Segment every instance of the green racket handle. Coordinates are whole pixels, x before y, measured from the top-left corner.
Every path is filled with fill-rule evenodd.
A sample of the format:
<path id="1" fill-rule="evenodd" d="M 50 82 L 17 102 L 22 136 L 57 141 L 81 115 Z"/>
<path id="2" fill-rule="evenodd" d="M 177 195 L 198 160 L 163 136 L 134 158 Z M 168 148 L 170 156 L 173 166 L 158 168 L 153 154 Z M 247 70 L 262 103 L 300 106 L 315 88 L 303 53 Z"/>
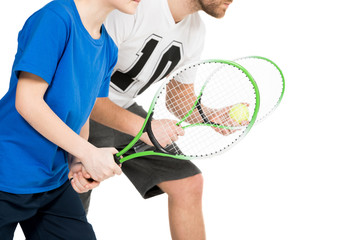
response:
<path id="1" fill-rule="evenodd" d="M 120 162 L 121 156 L 119 156 L 116 154 L 112 155 L 114 156 L 114 160 L 116 164 L 120 165 Z"/>

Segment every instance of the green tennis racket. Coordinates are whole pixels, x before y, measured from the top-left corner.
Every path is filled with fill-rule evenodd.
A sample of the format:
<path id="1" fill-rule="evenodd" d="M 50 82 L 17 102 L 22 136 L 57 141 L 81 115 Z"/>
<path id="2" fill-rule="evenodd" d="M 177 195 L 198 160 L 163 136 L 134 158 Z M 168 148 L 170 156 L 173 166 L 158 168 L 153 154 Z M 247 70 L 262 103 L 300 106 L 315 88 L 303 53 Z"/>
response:
<path id="1" fill-rule="evenodd" d="M 283 97 L 285 89 L 285 81 L 284 76 L 280 68 L 272 61 L 264 57 L 256 56 L 249 56 L 247 57 L 239 58 L 233 61 L 246 68 L 253 77 L 256 82 L 258 86 L 261 98 L 261 102 L 259 110 L 255 124 L 256 124 L 262 121 L 272 113 L 279 105 Z"/>
<path id="2" fill-rule="evenodd" d="M 155 155 L 166 156 L 184 160 L 213 156 L 221 153 L 228 149 L 247 134 L 255 122 L 259 108 L 260 99 L 257 85 L 250 73 L 242 66 L 232 61 L 214 60 L 206 60 L 186 66 L 174 72 L 163 81 L 165 81 L 155 95 L 153 99 L 142 127 L 140 131 L 128 145 L 114 156 L 118 164 L 137 157 L 149 155 Z M 142 151 L 120 158 L 137 143 L 144 132 L 148 134 L 149 138 L 154 146 L 151 150 Z M 161 127 L 163 135 L 155 136 L 152 124 L 153 119 L 163 119 Z M 173 132 L 174 128 L 181 128 L 182 134 L 176 137 L 166 134 Z M 170 144 L 163 146 L 161 138 L 173 139 Z"/>

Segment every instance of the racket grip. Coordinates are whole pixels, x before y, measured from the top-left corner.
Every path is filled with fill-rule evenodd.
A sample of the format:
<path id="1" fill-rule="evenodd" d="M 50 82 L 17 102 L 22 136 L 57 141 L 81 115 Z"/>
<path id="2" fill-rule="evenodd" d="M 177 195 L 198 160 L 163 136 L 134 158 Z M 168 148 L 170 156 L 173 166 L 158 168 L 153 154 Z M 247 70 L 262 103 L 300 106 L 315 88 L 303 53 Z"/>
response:
<path id="1" fill-rule="evenodd" d="M 114 156 L 114 159 L 115 163 L 119 165 L 120 163 L 120 161 L 121 157 L 119 156 L 117 156 L 117 154 L 112 155 Z"/>

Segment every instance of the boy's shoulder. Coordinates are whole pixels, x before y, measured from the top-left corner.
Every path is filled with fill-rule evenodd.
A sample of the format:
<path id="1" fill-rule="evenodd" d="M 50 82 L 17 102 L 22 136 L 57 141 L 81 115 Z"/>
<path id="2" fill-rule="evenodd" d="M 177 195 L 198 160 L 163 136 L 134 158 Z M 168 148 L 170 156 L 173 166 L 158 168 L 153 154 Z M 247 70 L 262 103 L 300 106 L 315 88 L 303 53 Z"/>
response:
<path id="1" fill-rule="evenodd" d="M 74 0 L 54 0 L 50 2 L 33 14 L 30 18 L 58 18 L 62 19 L 65 23 L 72 21 L 75 16 L 76 12 L 74 10 L 75 5 L 73 1 Z"/>

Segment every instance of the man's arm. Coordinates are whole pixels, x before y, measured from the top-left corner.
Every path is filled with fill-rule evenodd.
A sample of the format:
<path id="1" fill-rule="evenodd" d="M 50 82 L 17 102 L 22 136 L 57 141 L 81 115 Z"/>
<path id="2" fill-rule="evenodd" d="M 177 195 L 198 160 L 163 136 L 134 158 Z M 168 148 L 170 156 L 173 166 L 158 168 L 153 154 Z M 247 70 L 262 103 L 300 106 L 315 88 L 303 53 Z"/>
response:
<path id="1" fill-rule="evenodd" d="M 190 111 L 198 100 L 196 95 L 194 91 L 194 84 L 184 84 L 174 79 L 169 82 L 167 87 L 166 104 L 169 111 L 180 119 L 183 119 Z M 229 117 L 229 112 L 232 106 L 229 106 L 217 109 L 208 107 L 201 103 L 201 108 L 204 116 L 202 117 L 197 107 L 195 107 L 189 116 L 185 120 L 187 123 L 192 124 L 200 123 L 204 122 L 205 117 L 211 122 L 217 123 L 221 125 L 230 126 L 235 126 L 239 124 Z M 213 127 L 213 129 L 223 135 L 233 134 L 234 130 Z"/>
<path id="2" fill-rule="evenodd" d="M 173 79 L 169 83 L 167 87 L 166 96 L 166 106 L 168 110 L 180 119 L 181 119 L 190 111 L 197 99 L 197 97 L 194 92 L 194 84 L 184 84 Z M 191 115 L 186 121 L 192 124 L 202 122 L 202 119 L 196 107 Z"/>
<path id="3" fill-rule="evenodd" d="M 143 118 L 117 105 L 113 102 L 107 97 L 102 98 L 98 98 L 95 103 L 94 107 L 90 116 L 92 120 L 109 127 L 125 133 L 134 136 L 138 133 L 141 128 L 143 124 L 144 120 Z"/>
<path id="4" fill-rule="evenodd" d="M 136 136 L 140 130 L 145 120 L 145 119 L 117 105 L 108 98 L 98 98 L 91 114 L 91 119 L 99 123 L 122 132 L 123 132 L 132 136 Z M 152 130 L 156 138 L 163 147 L 171 143 L 177 139 L 179 135 L 183 135 L 184 133 L 181 127 L 176 126 L 173 120 L 160 119 L 158 120 L 152 120 L 151 124 L 152 126 Z M 161 126 L 163 121 L 172 121 L 174 128 L 166 130 L 169 132 L 164 132 L 164 130 Z M 140 139 L 144 142 L 149 145 L 153 145 L 148 137 L 147 133 L 143 133 Z"/>
<path id="5" fill-rule="evenodd" d="M 17 86 L 15 106 L 20 115 L 37 131 L 46 138 L 80 160 L 93 179 L 100 181 L 105 179 L 111 176 L 115 173 L 120 175 L 121 171 L 120 168 L 114 163 L 113 154 L 116 153 L 116 149 L 99 149 L 92 145 L 86 140 L 78 135 L 63 122 L 51 109 L 44 100 L 44 95 L 48 87 L 48 83 L 38 76 L 27 72 L 21 72 Z"/>

